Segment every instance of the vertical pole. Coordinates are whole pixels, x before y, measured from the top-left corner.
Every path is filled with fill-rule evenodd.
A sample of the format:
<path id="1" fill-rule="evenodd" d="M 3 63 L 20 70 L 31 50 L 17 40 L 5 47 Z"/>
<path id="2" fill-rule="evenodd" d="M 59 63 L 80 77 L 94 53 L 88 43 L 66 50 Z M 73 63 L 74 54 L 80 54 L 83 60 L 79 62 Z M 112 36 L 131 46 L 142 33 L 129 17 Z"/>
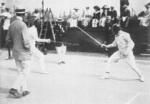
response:
<path id="1" fill-rule="evenodd" d="M 12 59 L 11 56 L 11 48 L 10 50 L 11 46 L 9 44 L 8 46 L 8 59 Z"/>

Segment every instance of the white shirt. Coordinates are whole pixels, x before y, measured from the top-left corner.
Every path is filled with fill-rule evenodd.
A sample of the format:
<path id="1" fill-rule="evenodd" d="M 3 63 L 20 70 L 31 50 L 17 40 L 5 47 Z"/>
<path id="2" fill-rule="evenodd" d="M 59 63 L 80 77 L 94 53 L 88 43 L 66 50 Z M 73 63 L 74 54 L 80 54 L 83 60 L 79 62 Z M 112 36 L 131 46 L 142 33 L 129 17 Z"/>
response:
<path id="1" fill-rule="evenodd" d="M 0 15 L 7 17 L 4 21 L 3 28 L 4 30 L 8 30 L 8 29 L 10 25 L 10 18 L 13 16 L 8 12 L 4 12 Z"/>
<path id="2" fill-rule="evenodd" d="M 134 47 L 134 43 L 131 38 L 129 34 L 127 32 L 119 31 L 118 36 L 115 36 L 115 39 L 113 43 L 107 46 L 109 47 L 113 47 L 117 46 L 119 50 L 119 51 L 124 52 L 128 51 L 128 52 L 132 51 L 132 50 Z"/>
<path id="3" fill-rule="evenodd" d="M 31 26 L 33 27 L 28 28 L 28 31 L 30 35 L 30 40 L 31 46 L 31 50 L 35 48 L 36 48 L 35 45 L 35 43 L 38 39 L 38 34 L 37 30 L 35 26 Z"/>

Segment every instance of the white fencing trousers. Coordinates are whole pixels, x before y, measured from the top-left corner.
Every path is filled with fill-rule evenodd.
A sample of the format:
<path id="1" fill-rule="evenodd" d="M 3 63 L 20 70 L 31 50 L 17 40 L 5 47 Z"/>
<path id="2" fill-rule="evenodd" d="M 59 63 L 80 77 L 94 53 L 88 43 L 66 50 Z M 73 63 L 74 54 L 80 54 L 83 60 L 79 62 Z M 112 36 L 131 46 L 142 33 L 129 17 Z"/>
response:
<path id="1" fill-rule="evenodd" d="M 135 58 L 133 54 L 133 52 L 130 52 L 128 56 L 125 58 L 124 59 L 130 66 L 130 68 L 131 66 L 133 70 L 140 76 L 141 76 L 141 72 L 140 71 L 137 67 L 135 62 Z M 121 56 L 119 51 L 116 52 L 108 59 L 106 67 L 106 72 L 109 73 L 110 73 L 111 64 L 114 62 L 117 62 L 121 59 L 123 59 Z"/>
<path id="2" fill-rule="evenodd" d="M 12 88 L 16 89 L 20 92 L 29 90 L 27 88 L 27 84 L 26 79 L 27 81 L 27 76 L 29 75 L 30 71 L 30 60 L 25 61 L 15 60 L 18 72 L 18 75 L 16 80 Z"/>
<path id="3" fill-rule="evenodd" d="M 56 50 L 59 58 L 58 59 L 59 63 L 60 62 L 64 61 L 64 59 L 66 52 L 66 46 L 63 45 L 59 47 L 56 47 Z"/>
<path id="4" fill-rule="evenodd" d="M 42 52 L 35 47 L 36 48 L 32 48 L 31 50 L 34 57 L 38 59 L 40 67 L 40 71 L 41 73 L 45 73 L 46 72 L 45 69 L 44 60 L 44 56 Z"/>

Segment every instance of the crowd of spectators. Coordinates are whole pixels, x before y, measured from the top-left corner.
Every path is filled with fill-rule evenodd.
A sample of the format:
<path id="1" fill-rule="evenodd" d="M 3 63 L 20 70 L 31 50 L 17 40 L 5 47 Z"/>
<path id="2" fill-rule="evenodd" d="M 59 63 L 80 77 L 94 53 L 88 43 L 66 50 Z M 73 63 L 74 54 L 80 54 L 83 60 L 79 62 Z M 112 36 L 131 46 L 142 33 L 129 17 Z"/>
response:
<path id="1" fill-rule="evenodd" d="M 74 8 L 72 12 L 67 16 L 61 16 L 67 23 L 70 28 L 80 26 L 80 27 L 89 28 L 95 28 L 102 29 L 105 31 L 106 41 L 110 34 L 112 34 L 111 28 L 113 24 L 120 24 L 122 28 L 128 28 L 128 27 L 130 20 L 130 14 L 131 14 L 127 4 L 125 4 L 121 6 L 120 13 L 117 13 L 117 12 L 114 6 L 107 7 L 109 6 L 105 5 L 103 7 L 99 7 L 98 5 L 93 6 L 93 8 L 91 8 L 88 6 L 83 10 L 78 9 L 80 8 Z M 14 13 L 10 13 L 9 8 L 8 9 L 5 5 L 5 3 L 1 3 L 0 10 L 0 23 L 2 27 L 1 34 L 2 32 L 1 39 L 1 46 L 4 47 L 5 45 L 5 38 L 10 24 L 13 19 L 11 18 L 14 17 Z M 149 27 L 150 19 L 150 3 L 149 3 L 145 5 L 146 9 L 146 11 L 141 12 L 138 16 L 138 20 L 140 20 L 140 21 L 139 25 L 143 28 L 141 29 L 144 30 L 145 34 L 148 34 L 150 29 L 147 27 Z M 26 18 L 23 20 L 28 24 L 26 25 L 30 26 L 30 22 L 37 20 L 41 21 L 43 20 L 47 21 L 47 19 L 48 19 L 46 15 L 47 12 L 41 9 L 35 9 L 34 11 L 30 13 L 26 13 Z M 56 21 L 54 20 L 61 17 L 55 17 L 55 14 L 54 17 L 52 21 Z M 90 12 L 93 11 L 95 12 Z M 108 43 L 110 42 L 105 42 Z M 82 14 L 81 12 L 82 10 Z M 121 15 L 118 15 L 119 14 Z"/>

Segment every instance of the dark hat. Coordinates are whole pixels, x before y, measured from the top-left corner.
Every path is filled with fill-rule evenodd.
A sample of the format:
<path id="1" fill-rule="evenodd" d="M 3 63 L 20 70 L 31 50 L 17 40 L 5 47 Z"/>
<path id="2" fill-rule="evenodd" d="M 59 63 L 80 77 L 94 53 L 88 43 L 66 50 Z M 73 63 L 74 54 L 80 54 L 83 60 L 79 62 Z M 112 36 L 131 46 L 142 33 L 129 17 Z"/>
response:
<path id="1" fill-rule="evenodd" d="M 92 7 L 95 8 L 93 9 L 100 10 L 100 7 L 96 5 L 97 6 Z"/>
<path id="2" fill-rule="evenodd" d="M 150 3 L 149 3 L 144 6 L 150 8 Z"/>
<path id="3" fill-rule="evenodd" d="M 104 9 L 110 9 L 106 6 L 108 5 L 105 5 L 101 8 Z"/>
<path id="4" fill-rule="evenodd" d="M 17 14 L 25 14 L 25 9 L 16 9 L 15 12 Z"/>
<path id="5" fill-rule="evenodd" d="M 75 7 L 74 10 L 79 10 L 79 8 Z"/>
<path id="6" fill-rule="evenodd" d="M 4 5 L 6 3 L 3 2 L 0 4 Z"/>
<path id="7" fill-rule="evenodd" d="M 18 14 L 25 14 L 26 12 L 25 13 L 25 8 L 22 6 L 17 6 L 15 10 L 15 13 Z"/>
<path id="8" fill-rule="evenodd" d="M 114 6 L 109 7 L 112 8 L 114 9 Z"/>

